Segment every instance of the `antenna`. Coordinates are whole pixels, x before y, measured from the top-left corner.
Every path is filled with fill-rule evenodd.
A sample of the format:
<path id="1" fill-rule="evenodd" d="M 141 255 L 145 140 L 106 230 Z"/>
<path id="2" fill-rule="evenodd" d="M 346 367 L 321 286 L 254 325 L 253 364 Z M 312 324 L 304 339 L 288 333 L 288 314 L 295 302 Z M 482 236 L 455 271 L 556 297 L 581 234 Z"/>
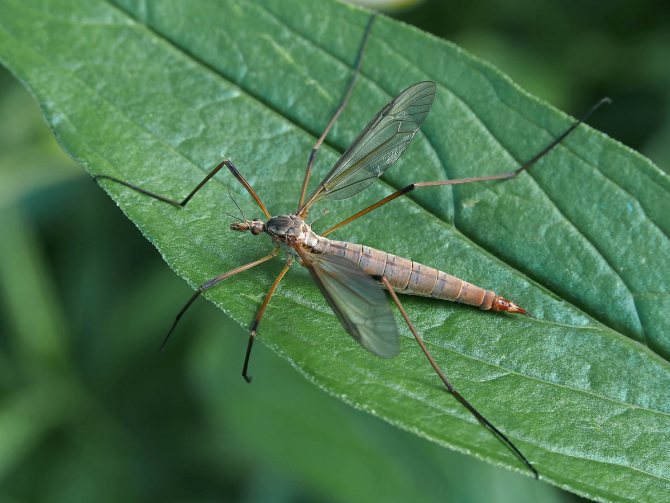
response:
<path id="1" fill-rule="evenodd" d="M 241 215 L 243 220 L 241 221 L 246 222 L 248 221 L 245 216 L 240 207 L 236 201 L 233 197 L 229 186 L 228 188 L 228 193 L 230 198 L 237 208 Z M 236 218 L 237 220 L 237 216 L 232 218 Z"/>

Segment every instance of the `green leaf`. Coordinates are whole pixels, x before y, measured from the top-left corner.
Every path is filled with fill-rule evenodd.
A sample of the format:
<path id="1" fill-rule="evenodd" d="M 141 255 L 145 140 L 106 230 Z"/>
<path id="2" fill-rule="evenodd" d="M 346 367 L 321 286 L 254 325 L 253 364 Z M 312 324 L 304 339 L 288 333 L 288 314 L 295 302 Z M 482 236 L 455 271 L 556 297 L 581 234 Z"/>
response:
<path id="1" fill-rule="evenodd" d="M 536 320 L 485 313 L 463 306 L 424 299 L 405 299 L 406 307 L 436 357 L 460 391 L 515 442 L 548 481 L 587 496 L 604 500 L 658 500 L 670 490 L 670 401 L 666 398 L 670 379 L 670 306 L 669 287 L 670 179 L 646 159 L 587 127 L 582 127 L 527 174 L 512 182 L 428 189 L 412 198 L 393 202 L 333 237 L 364 243 L 435 266 L 512 298 L 537 316 Z M 0 59 L 32 90 L 63 147 L 91 172 L 113 175 L 175 197 L 183 196 L 223 157 L 232 159 L 275 214 L 294 210 L 308 152 L 344 92 L 368 13 L 336 3 L 302 1 L 110 3 L 83 0 L 64 2 L 5 0 L 0 6 Z M 396 188 L 411 182 L 487 174 L 508 170 L 534 154 L 569 125 L 572 119 L 529 96 L 494 69 L 448 43 L 382 17 L 375 24 L 360 78 L 349 106 L 319 156 L 315 179 L 324 173 L 369 118 L 394 95 L 415 81 L 430 79 L 439 84 L 435 105 L 419 137 L 385 181 Z M 405 329 L 399 357 L 385 362 L 362 350 L 345 334 L 305 272 L 295 271 L 280 285 L 260 328 L 260 338 L 320 387 L 349 403 L 436 442 L 522 471 L 520 464 L 446 394 Z M 226 191 L 228 185 L 248 217 L 259 212 L 232 178 L 222 173 L 181 211 L 107 182 L 106 189 L 176 271 L 194 285 L 268 252 L 268 241 L 228 232 L 228 213 L 237 211 Z M 223 284 L 208 297 L 245 327 L 282 264 L 278 259 Z M 318 230 L 392 191 L 380 183 L 354 199 L 331 205 Z"/>
<path id="2" fill-rule="evenodd" d="M 236 446 L 237 456 L 242 459 L 252 456 L 257 460 L 253 465 L 270 465 L 300 482 L 301 487 L 314 487 L 321 495 L 317 500 L 348 502 L 376 501 L 393 502 L 494 501 L 558 503 L 566 499 L 563 492 L 522 475 L 488 465 L 401 431 L 368 414 L 354 410 L 305 381 L 283 361 L 260 346 L 254 354 L 257 380 L 272 378 L 273 386 L 249 386 L 235 373 L 222 373 L 221 368 L 238 368 L 243 338 L 220 337 L 221 324 L 212 323 L 212 316 L 201 316 L 196 320 L 207 336 L 194 338 L 189 336 L 188 368 L 189 387 L 198 391 L 200 408 L 208 420 L 201 436 L 208 447 L 215 446 L 218 452 L 225 452 Z M 235 335 L 243 331 L 238 327 L 233 327 Z M 295 411 L 310 411 L 306 415 Z"/>

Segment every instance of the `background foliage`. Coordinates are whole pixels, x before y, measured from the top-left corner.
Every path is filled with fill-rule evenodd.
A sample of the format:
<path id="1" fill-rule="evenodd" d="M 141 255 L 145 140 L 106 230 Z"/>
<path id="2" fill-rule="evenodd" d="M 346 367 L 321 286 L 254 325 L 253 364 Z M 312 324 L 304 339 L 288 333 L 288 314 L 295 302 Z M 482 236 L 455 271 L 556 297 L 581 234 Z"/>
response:
<path id="1" fill-rule="evenodd" d="M 440 501 L 445 492 L 474 500 L 488 499 L 481 491 L 497 491 L 496 479 L 518 494 L 523 491 L 537 499 L 544 487 L 471 461 L 463 460 L 345 407 L 308 386 L 261 347 L 255 365 L 259 382 L 270 382 L 273 386 L 244 386 L 238 376 L 238 357 L 245 340 L 237 327 L 226 327 L 212 307 L 203 307 L 183 330 L 191 336 L 181 338 L 166 355 L 156 355 L 155 346 L 175 308 L 189 291 L 161 262 L 97 189 L 59 156 L 49 138 L 37 129 L 38 121 L 28 101 L 6 79 L 3 84 L 2 230 L 5 238 L 1 247 L 4 308 L 2 332 L 7 334 L 3 365 L 2 459 L 3 487 L 9 497 L 71 500 L 105 493 L 112 500 L 131 497 L 190 497 L 259 500 L 331 499 L 351 502 L 385 493 L 404 501 L 412 494 Z M 482 42 L 482 31 L 493 39 L 507 40 L 486 24 L 486 11 L 480 13 L 470 36 L 489 60 L 496 60 L 488 51 L 503 44 Z M 627 113 L 624 122 L 663 123 L 663 106 L 653 108 L 631 107 L 648 115 L 646 120 Z M 312 421 L 301 422 L 295 411 L 324 411 Z M 537 48 L 521 40 L 516 29 L 507 44 Z M 509 71 L 525 85 L 521 63 Z M 464 45 L 469 33 L 454 28 L 454 37 Z M 613 42 L 612 54 L 630 41 Z M 648 45 L 653 28 L 640 37 Z M 643 52 L 654 55 L 665 47 L 660 46 Z M 407 15 L 420 17 L 425 7 Z M 652 153 L 655 142 L 645 139 Z M 388 459 L 389 444 L 395 455 Z M 33 484 L 39 473 L 42 484 Z M 491 19 L 499 17 L 495 7 Z M 467 471 L 472 464 L 478 472 Z"/>

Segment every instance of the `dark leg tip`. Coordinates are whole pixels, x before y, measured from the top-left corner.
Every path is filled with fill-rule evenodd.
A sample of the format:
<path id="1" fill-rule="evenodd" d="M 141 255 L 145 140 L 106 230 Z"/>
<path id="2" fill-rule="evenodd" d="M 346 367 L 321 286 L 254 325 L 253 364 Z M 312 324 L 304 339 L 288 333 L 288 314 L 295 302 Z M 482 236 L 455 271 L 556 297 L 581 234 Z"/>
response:
<path id="1" fill-rule="evenodd" d="M 252 377 L 247 375 L 243 374 L 243 377 L 246 382 L 250 384 L 252 381 Z"/>

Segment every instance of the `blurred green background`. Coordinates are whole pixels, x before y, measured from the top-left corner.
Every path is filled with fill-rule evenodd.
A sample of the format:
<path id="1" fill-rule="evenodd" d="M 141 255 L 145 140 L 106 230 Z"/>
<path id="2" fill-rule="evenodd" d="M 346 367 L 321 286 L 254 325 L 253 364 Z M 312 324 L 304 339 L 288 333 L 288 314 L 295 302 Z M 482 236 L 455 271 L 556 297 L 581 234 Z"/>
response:
<path id="1" fill-rule="evenodd" d="M 8 73 L 0 72 L 0 433 L 0 501 L 240 501 L 244 502 L 469 501 L 574 501 L 578 498 L 546 485 L 440 448 L 348 407 L 315 388 L 259 343 L 253 358 L 254 385 L 248 386 L 239 376 L 246 340 L 246 332 L 204 301 L 187 316 L 167 351 L 159 354 L 158 346 L 175 313 L 191 291 L 160 259 L 157 253 L 79 167 L 65 157 L 44 124 L 34 101 Z M 475 2 L 434 0 L 392 14 L 454 42 L 498 66 L 525 89 L 576 116 L 602 95 L 610 95 L 615 103 L 592 119 L 591 124 L 648 156 L 667 171 L 670 153 L 666 146 L 670 137 L 670 17 L 660 15 L 666 5 L 662 1 L 633 2 Z"/>

